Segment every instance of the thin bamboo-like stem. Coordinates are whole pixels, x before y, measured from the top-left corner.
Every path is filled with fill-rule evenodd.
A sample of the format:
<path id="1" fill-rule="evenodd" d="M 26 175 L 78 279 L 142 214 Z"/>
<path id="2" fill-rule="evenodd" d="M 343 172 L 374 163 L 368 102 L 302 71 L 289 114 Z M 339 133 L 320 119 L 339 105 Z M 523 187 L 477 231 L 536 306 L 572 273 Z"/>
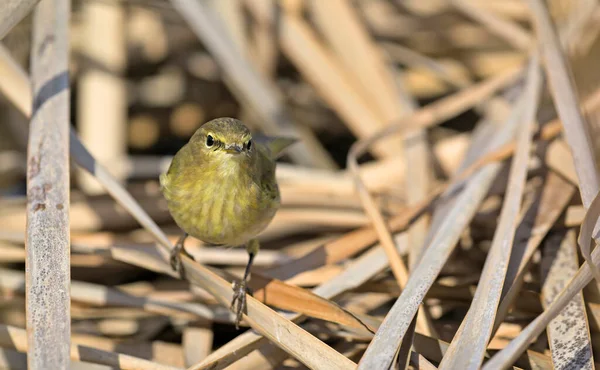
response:
<path id="1" fill-rule="evenodd" d="M 68 369 L 70 344 L 70 295 L 69 290 L 70 274 L 69 209 L 69 106 L 68 50 L 70 0 L 43 0 L 34 11 L 33 43 L 31 57 L 33 104 L 28 148 L 27 191 L 27 235 L 26 239 L 27 321 L 29 347 L 28 352 L 28 368 L 33 369 Z"/>
<path id="2" fill-rule="evenodd" d="M 547 329 L 554 368 L 559 369 L 573 368 L 582 369 L 594 369 L 594 357 L 592 351 L 592 344 L 583 292 L 579 292 L 556 318 L 549 324 Z M 554 298 L 573 276 L 577 271 L 579 265 L 578 260 L 576 234 L 574 229 L 551 235 L 547 240 L 545 254 L 542 260 L 542 276 L 544 280 L 542 288 L 542 304 L 546 306 L 551 303 Z M 572 349 L 571 344 L 576 344 L 576 350 Z"/>
<path id="3" fill-rule="evenodd" d="M 560 42 L 545 5 L 541 0 L 528 0 L 528 4 L 532 12 L 533 19 L 542 47 L 545 69 L 556 108 L 562 121 L 565 136 L 571 150 L 578 179 L 581 196 L 584 207 L 588 208 L 600 189 L 600 178 L 597 171 L 597 165 L 591 140 L 590 129 L 581 112 L 573 81 L 569 73 L 567 61 L 561 50 Z M 590 253 L 590 241 L 586 240 L 580 247 L 582 254 L 590 266 L 598 282 L 600 283 L 600 269 L 592 261 Z"/>
<path id="4" fill-rule="evenodd" d="M 127 98 L 126 83 L 123 75 L 126 65 L 125 10 L 121 0 L 117 0 L 110 3 L 93 1 L 82 3 L 83 33 L 85 43 L 82 43 L 83 55 L 90 61 L 78 77 L 77 121 L 82 140 L 100 162 L 104 164 L 120 163 L 127 154 Z M 79 186 L 87 193 L 94 194 L 106 193 L 101 184 L 85 171 L 79 170 L 77 174 Z M 116 165 L 107 167 L 116 178 L 123 182 L 126 174 Z"/>
<path id="5" fill-rule="evenodd" d="M 313 18 L 334 52 L 336 58 L 341 62 L 341 66 L 356 83 L 356 87 L 365 97 L 369 107 L 388 123 L 396 120 L 402 115 L 404 108 L 398 101 L 397 94 L 394 90 L 393 73 L 386 67 L 384 59 L 353 8 L 351 2 L 344 0 L 331 0 L 327 1 L 313 0 L 310 2 Z"/>
<path id="6" fill-rule="evenodd" d="M 544 238 L 568 205 L 575 191 L 575 186 L 550 170 L 544 179 L 545 183 L 539 193 L 539 198 L 525 211 L 519 227 L 516 232 L 514 245 L 508 273 L 505 282 L 501 302 L 497 309 L 493 333 L 496 332 L 508 313 L 519 293 L 531 262 L 532 257 Z M 536 234 L 531 234 L 534 229 Z M 524 235 L 528 235 L 527 239 Z"/>
<path id="7" fill-rule="evenodd" d="M 0 43 L 0 80 L 2 81 L 1 88 L 2 92 L 9 101 L 21 112 L 27 117 L 31 117 L 32 100 L 30 87 L 28 77 L 24 70 L 20 67 L 12 57 L 6 47 Z"/>
<path id="8" fill-rule="evenodd" d="M 248 51 L 247 48 L 247 40 L 248 36 L 246 35 L 244 13 L 243 14 L 242 2 L 238 0 L 209 0 L 207 3 L 214 9 L 216 14 L 218 14 L 223 21 L 223 23 L 229 35 L 235 46 L 241 54 L 246 56 Z"/>
<path id="9" fill-rule="evenodd" d="M 490 31 L 501 37 L 507 42 L 516 48 L 527 51 L 531 46 L 533 41 L 531 35 L 517 24 L 501 17 L 492 11 L 487 9 L 471 0 L 451 0 L 452 5 L 467 15 L 484 25 Z"/>
<path id="10" fill-rule="evenodd" d="M 459 88 L 465 87 L 472 83 L 470 75 L 465 71 L 459 74 L 458 71 L 463 71 L 462 69 L 457 71 L 456 68 L 450 68 L 450 66 L 420 53 L 412 49 L 402 45 L 390 42 L 381 42 L 380 45 L 384 52 L 389 55 L 389 59 L 406 67 L 423 68 L 436 75 L 437 78 L 454 87 Z"/>
<path id="11" fill-rule="evenodd" d="M 4 0 L 0 5 L 0 40 L 4 38 L 9 31 L 27 15 L 40 0 Z"/>
<path id="12" fill-rule="evenodd" d="M 565 137 L 573 154 L 583 202 L 586 207 L 591 203 L 600 188 L 600 180 L 596 168 L 595 157 L 593 153 L 593 147 L 590 141 L 589 128 L 580 110 L 574 84 L 571 78 L 568 65 L 546 8 L 541 0 L 527 0 L 532 11 L 533 17 L 542 47 L 545 69 L 553 97 L 564 128 Z"/>

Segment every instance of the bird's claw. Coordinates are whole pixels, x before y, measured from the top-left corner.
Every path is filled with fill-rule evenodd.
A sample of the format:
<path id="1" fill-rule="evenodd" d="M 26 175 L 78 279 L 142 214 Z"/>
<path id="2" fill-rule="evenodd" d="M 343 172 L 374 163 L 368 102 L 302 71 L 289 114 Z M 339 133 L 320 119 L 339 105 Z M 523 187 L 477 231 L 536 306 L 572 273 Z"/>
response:
<path id="1" fill-rule="evenodd" d="M 194 259 L 185 249 L 182 243 L 178 242 L 171 251 L 170 256 L 170 265 L 173 270 L 178 273 L 184 279 L 184 269 L 180 254 L 182 253 L 189 257 L 189 258 Z"/>
<path id="2" fill-rule="evenodd" d="M 233 284 L 233 289 L 234 293 L 230 308 L 236 315 L 235 324 L 237 330 L 239 330 L 239 325 L 242 319 L 242 315 L 247 312 L 246 294 L 252 295 L 252 293 L 248 287 L 245 280 L 240 281 L 236 280 Z"/>

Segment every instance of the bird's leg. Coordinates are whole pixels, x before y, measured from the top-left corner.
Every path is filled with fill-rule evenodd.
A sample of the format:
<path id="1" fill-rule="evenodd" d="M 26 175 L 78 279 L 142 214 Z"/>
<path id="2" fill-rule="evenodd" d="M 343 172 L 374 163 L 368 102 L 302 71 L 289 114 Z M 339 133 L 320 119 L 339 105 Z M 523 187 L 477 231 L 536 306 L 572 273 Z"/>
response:
<path id="1" fill-rule="evenodd" d="M 193 257 L 186 251 L 184 247 L 184 243 L 188 235 L 185 231 L 181 237 L 180 237 L 175 245 L 171 251 L 170 256 L 170 264 L 173 270 L 179 273 L 183 279 L 183 271 L 184 273 L 183 262 L 182 264 L 180 253 L 184 253 L 187 256 L 193 259 Z"/>
<path id="2" fill-rule="evenodd" d="M 239 329 L 239 324 L 242 318 L 242 314 L 247 311 L 246 306 L 246 293 L 252 294 L 247 287 L 247 283 L 253 261 L 260 248 L 259 243 L 257 239 L 252 239 L 247 243 L 246 247 L 249 257 L 245 270 L 243 278 L 241 281 L 234 281 L 233 287 L 234 293 L 230 309 L 231 308 L 236 314 L 236 322 L 235 320 L 236 329 Z"/>

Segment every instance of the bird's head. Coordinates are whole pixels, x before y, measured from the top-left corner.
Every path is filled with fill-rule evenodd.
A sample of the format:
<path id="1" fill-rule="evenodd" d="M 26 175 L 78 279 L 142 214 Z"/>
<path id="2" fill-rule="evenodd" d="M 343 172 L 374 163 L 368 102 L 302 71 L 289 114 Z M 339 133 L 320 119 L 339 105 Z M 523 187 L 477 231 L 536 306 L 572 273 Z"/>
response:
<path id="1" fill-rule="evenodd" d="M 199 150 L 202 154 L 224 158 L 223 156 L 244 158 L 242 157 L 249 157 L 254 150 L 254 145 L 251 134 L 247 127 L 240 121 L 236 119 L 223 117 L 212 120 L 201 126 L 195 133 L 190 141 L 195 150 Z"/>

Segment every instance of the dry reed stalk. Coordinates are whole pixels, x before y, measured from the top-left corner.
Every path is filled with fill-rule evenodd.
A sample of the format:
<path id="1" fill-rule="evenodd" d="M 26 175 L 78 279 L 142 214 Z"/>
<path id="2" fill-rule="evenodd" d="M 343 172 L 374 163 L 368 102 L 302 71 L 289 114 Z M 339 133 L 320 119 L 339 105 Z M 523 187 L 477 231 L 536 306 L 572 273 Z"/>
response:
<path id="1" fill-rule="evenodd" d="M 490 10 L 485 9 L 481 4 L 476 4 L 471 0 L 451 0 L 452 5 L 482 24 L 491 32 L 502 38 L 508 43 L 514 47 L 521 50 L 528 51 L 533 43 L 531 35 L 517 24 L 502 18 Z"/>
<path id="2" fill-rule="evenodd" d="M 31 89 L 29 84 L 28 77 L 24 71 L 12 57 L 4 45 L 0 44 L 0 80 L 2 81 L 1 88 L 3 95 L 21 112 L 27 117 L 31 116 L 32 101 L 31 94 Z"/>
<path id="3" fill-rule="evenodd" d="M 231 39 L 234 43 L 236 47 L 242 55 L 247 56 L 249 51 L 247 47 L 247 39 L 244 16 L 241 2 L 237 0 L 209 0 L 208 4 L 214 9 L 216 14 L 222 19 L 225 26 Z"/>
<path id="4" fill-rule="evenodd" d="M 65 0 L 44 0 L 35 9 L 31 59 L 33 103 L 28 149 L 27 192 L 27 216 L 26 259 L 27 303 L 28 353 L 28 367 L 32 369 L 67 369 L 69 365 L 70 326 L 70 296 L 69 292 L 70 274 L 69 207 L 69 144 L 68 140 L 69 118 L 68 43 L 69 30 L 70 2 Z"/>
<path id="5" fill-rule="evenodd" d="M 40 0 L 5 0 L 0 6 L 0 40 L 4 38 L 9 33 L 12 28 L 30 13 L 30 12 L 39 1 Z"/>
<path id="6" fill-rule="evenodd" d="M 547 327 L 554 368 L 561 368 L 594 369 L 591 340 L 583 293 L 579 292 L 565 308 Z M 557 294 L 575 274 L 579 266 L 575 230 L 570 230 L 565 233 L 559 233 L 548 239 L 546 243 L 546 254 L 542 261 L 542 273 L 544 280 L 541 293 L 543 298 L 542 303 L 546 306 L 554 299 Z M 570 350 L 569 345 L 573 345 L 577 347 L 576 351 Z"/>
<path id="7" fill-rule="evenodd" d="M 578 178 L 578 183 L 584 207 L 588 207 L 600 189 L 600 178 L 596 170 L 597 165 L 589 133 L 590 129 L 581 112 L 573 81 L 570 76 L 565 56 L 563 55 L 557 33 L 554 29 L 545 4 L 538 0 L 529 0 L 528 2 L 540 41 L 544 58 L 544 65 L 556 108 L 563 124 L 565 137 L 573 155 L 574 163 Z M 590 252 L 590 241 L 586 241 L 581 246 L 582 254 L 592 269 L 596 278 L 600 284 L 600 269 L 592 263 Z"/>
<path id="8" fill-rule="evenodd" d="M 279 53 L 277 42 L 278 32 L 275 26 L 270 24 L 266 24 L 261 22 L 252 22 L 251 26 L 253 38 L 250 42 L 251 44 L 249 52 L 250 56 L 261 73 L 267 78 L 274 78 L 276 74 L 278 51 Z M 273 12 L 279 11 L 274 0 L 268 0 L 270 9 L 271 8 Z"/>
<path id="9" fill-rule="evenodd" d="M 82 9 L 83 35 L 84 40 L 81 44 L 81 53 L 87 64 L 78 76 L 77 122 L 82 140 L 100 162 L 105 164 L 118 163 L 125 158 L 127 151 L 127 99 L 126 82 L 123 77 L 126 65 L 126 38 L 125 29 L 126 21 L 124 4 L 119 0 L 110 4 L 101 2 L 85 2 Z M 84 171 L 77 171 L 78 182 L 81 189 L 90 194 L 100 194 L 105 192 L 101 184 Z M 108 166 L 112 174 L 122 183 L 125 179 L 125 173 L 118 172 L 118 167 Z"/>
<path id="10" fill-rule="evenodd" d="M 493 0 L 487 1 L 482 3 L 477 0 L 470 0 L 471 2 L 475 2 L 494 12 L 506 17 L 511 18 L 517 21 L 525 21 L 529 19 L 530 14 L 526 4 L 525 4 L 520 0 Z"/>
<path id="11" fill-rule="evenodd" d="M 548 172 L 543 179 L 544 183 L 538 197 L 527 208 L 524 204 L 524 214 L 515 236 L 516 241 L 512 253 L 501 301 L 496 311 L 494 332 L 499 327 L 511 308 L 515 303 L 524 281 L 524 277 L 531 265 L 533 255 L 549 231 L 556 223 L 562 213 L 573 197 L 575 190 L 574 186 L 552 172 Z"/>
<path id="12" fill-rule="evenodd" d="M 522 352 L 526 350 L 531 340 L 539 335 L 547 326 L 589 282 L 593 280 L 593 275 L 586 261 L 578 270 L 574 276 L 547 307 L 542 314 L 537 317 L 513 340 L 486 363 L 483 369 L 493 369 L 513 363 Z M 599 248 L 592 251 L 592 258 L 595 263 L 600 263 L 600 257 Z M 591 222 L 596 219 L 590 218 Z"/>
<path id="13" fill-rule="evenodd" d="M 458 88 L 466 87 L 472 83 L 468 72 L 465 67 L 457 63 L 450 63 L 447 61 L 441 61 L 434 59 L 402 45 L 389 42 L 383 42 L 379 44 L 388 55 L 390 59 L 407 67 L 418 68 L 424 68 L 432 72 L 439 79 L 453 87 Z M 410 73 L 408 70 L 404 74 Z"/>
<path id="14" fill-rule="evenodd" d="M 182 350 L 181 346 L 170 343 L 157 341 L 149 342 L 141 340 L 139 341 L 126 341 L 93 335 L 85 334 L 74 334 L 71 339 L 76 345 L 89 347 L 108 352 L 117 352 L 121 354 L 136 357 L 163 365 L 180 368 L 184 367 Z"/>
<path id="15" fill-rule="evenodd" d="M 185 356 L 185 362 L 187 368 L 201 361 L 209 355 L 212 350 L 213 340 L 214 334 L 212 328 L 207 324 L 185 328 L 183 333 L 182 344 L 184 348 Z"/>
<path id="16" fill-rule="evenodd" d="M 365 96 L 367 104 L 387 124 L 396 120 L 404 113 L 406 108 L 398 99 L 393 82 L 395 76 L 385 63 L 385 61 L 349 2 L 342 0 L 332 0 L 327 2 L 319 1 L 310 1 L 310 9 L 316 23 L 328 43 L 348 74 L 356 80 L 355 87 Z M 331 14 L 337 15 L 332 19 Z"/>
<path id="17" fill-rule="evenodd" d="M 149 312 L 167 315 L 177 312 L 182 312 L 191 314 L 201 318 L 223 322 L 230 321 L 231 315 L 225 311 L 216 312 L 201 304 L 171 301 L 162 299 L 148 298 L 135 296 L 107 287 L 95 284 L 78 281 L 71 282 L 71 297 L 73 301 L 86 304 L 100 306 L 117 306 L 137 308 L 141 308 Z M 23 274 L 12 270 L 1 269 L 2 277 L 0 281 L 0 287 L 17 292 L 23 291 L 25 280 Z"/>

